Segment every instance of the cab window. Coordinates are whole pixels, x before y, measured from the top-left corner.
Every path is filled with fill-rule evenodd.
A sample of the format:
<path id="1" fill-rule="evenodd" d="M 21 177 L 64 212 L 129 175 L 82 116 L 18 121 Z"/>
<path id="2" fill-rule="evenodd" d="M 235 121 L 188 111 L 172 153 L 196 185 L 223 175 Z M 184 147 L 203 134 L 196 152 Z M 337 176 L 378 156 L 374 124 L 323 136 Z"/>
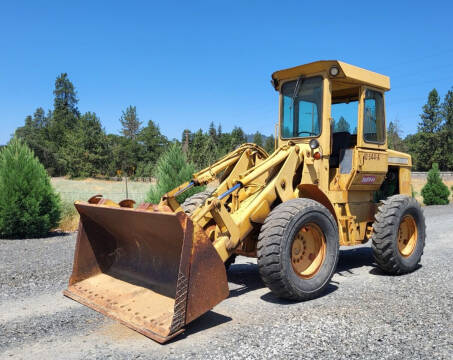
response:
<path id="1" fill-rule="evenodd" d="M 367 89 L 365 95 L 364 105 L 363 124 L 363 132 L 364 140 L 368 142 L 381 144 L 385 142 L 385 127 L 384 108 L 383 97 L 382 93 L 372 90 Z"/>
<path id="2" fill-rule="evenodd" d="M 358 103 L 358 100 L 352 101 L 335 103 L 333 98 L 331 109 L 332 125 L 332 129 L 333 133 L 347 132 L 353 135 L 357 134 Z"/>
<path id="3" fill-rule="evenodd" d="M 322 77 L 313 77 L 311 78 L 301 78 L 297 80 L 286 82 L 282 87 L 283 102 L 282 111 L 281 133 L 283 138 L 308 137 L 320 136 L 322 109 Z"/>

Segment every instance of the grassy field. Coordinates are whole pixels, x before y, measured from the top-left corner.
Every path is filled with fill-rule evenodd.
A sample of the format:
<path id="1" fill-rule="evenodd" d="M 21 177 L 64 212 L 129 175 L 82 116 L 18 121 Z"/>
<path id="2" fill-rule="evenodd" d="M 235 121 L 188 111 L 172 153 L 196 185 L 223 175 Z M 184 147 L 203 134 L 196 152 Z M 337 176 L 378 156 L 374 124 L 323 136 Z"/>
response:
<path id="1" fill-rule="evenodd" d="M 87 201 L 92 195 L 102 194 L 104 198 L 107 198 L 117 202 L 127 198 L 133 199 L 138 204 L 144 201 L 152 183 L 128 181 L 128 196 L 126 196 L 126 186 L 124 181 L 114 181 L 93 179 L 73 180 L 59 177 L 50 179 L 52 184 L 61 197 L 63 205 L 63 210 L 62 219 L 59 228 L 64 231 L 73 231 L 77 228 L 78 220 L 78 215 L 73 205 L 74 201 L 79 200 Z"/>
<path id="2" fill-rule="evenodd" d="M 101 194 L 106 198 L 118 202 L 126 198 L 126 189 L 125 182 L 92 179 L 76 180 L 72 180 L 64 178 L 52 178 L 51 181 L 53 186 L 61 196 L 63 203 L 63 218 L 60 224 L 60 229 L 64 231 L 72 231 L 76 230 L 78 222 L 78 216 L 73 205 L 74 200 L 88 200 L 92 195 Z M 143 202 L 152 183 L 128 181 L 128 198 L 135 200 L 137 204 Z M 412 181 L 413 188 L 416 193 L 416 199 L 422 203 L 421 190 L 426 182 L 426 179 L 414 178 Z M 453 185 L 453 181 L 443 181 L 450 189 Z"/>
<path id="3" fill-rule="evenodd" d="M 76 200 L 87 200 L 92 196 L 98 194 L 102 194 L 104 198 L 108 198 L 114 201 L 118 202 L 126 198 L 126 189 L 125 182 L 92 179 L 76 180 L 72 180 L 60 177 L 51 179 L 52 184 L 57 191 L 60 194 L 63 201 L 72 202 Z M 151 183 L 128 181 L 128 198 L 135 200 L 138 203 L 143 202 L 150 187 Z"/>

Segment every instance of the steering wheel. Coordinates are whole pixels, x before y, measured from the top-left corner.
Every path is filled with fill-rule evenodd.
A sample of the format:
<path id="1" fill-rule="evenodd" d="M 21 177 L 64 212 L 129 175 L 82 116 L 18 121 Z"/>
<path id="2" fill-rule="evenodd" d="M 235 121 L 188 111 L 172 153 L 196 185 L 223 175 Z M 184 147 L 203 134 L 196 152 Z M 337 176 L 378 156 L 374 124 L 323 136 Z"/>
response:
<path id="1" fill-rule="evenodd" d="M 304 133 L 308 134 L 310 136 L 316 136 L 317 134 L 312 132 L 306 131 L 301 131 L 297 133 L 297 137 L 298 136 Z"/>

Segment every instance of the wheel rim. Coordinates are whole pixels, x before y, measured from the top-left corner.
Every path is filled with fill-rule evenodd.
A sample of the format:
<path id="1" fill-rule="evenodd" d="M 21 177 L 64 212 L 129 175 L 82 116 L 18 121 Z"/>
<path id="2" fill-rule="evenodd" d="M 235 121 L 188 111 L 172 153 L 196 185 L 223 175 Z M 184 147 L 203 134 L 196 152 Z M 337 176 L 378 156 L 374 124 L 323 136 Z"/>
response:
<path id="1" fill-rule="evenodd" d="M 293 269 L 298 276 L 305 279 L 313 277 L 319 270 L 325 258 L 326 252 L 326 243 L 324 235 L 319 226 L 313 223 L 310 223 L 303 226 L 293 239 L 291 250 L 291 261 Z"/>
<path id="2" fill-rule="evenodd" d="M 416 245 L 418 236 L 417 232 L 417 228 L 415 220 L 411 215 L 407 215 L 403 217 L 403 218 L 399 226 L 398 233 L 398 249 L 400 253 L 403 257 L 409 257 L 414 252 Z"/>

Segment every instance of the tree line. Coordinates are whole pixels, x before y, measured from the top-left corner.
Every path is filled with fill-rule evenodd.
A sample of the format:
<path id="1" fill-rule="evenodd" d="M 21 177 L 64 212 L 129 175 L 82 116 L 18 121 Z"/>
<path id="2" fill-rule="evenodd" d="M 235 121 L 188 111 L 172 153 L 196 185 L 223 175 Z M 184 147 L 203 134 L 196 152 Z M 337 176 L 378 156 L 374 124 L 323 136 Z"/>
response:
<path id="1" fill-rule="evenodd" d="M 420 171 L 427 171 L 431 169 L 433 164 L 437 163 L 440 170 L 445 171 L 449 171 L 453 170 L 453 88 L 446 93 L 442 102 L 439 94 L 436 89 L 431 90 L 428 95 L 427 103 L 422 107 L 422 111 L 416 134 L 407 135 L 403 140 L 398 120 L 389 123 L 387 131 L 388 144 L 389 148 L 399 151 L 411 153 L 413 162 L 413 170 Z"/>
<path id="2" fill-rule="evenodd" d="M 247 136 L 240 127 L 236 127 L 230 132 L 223 132 L 220 124 L 217 128 L 212 122 L 206 132 L 201 129 L 195 132 L 185 129 L 180 140 L 176 139 L 170 140 L 162 134 L 157 124 L 150 119 L 144 126 L 139 117 L 135 106 L 129 106 L 121 113 L 121 134 L 107 134 L 95 112 L 87 112 L 83 114 L 79 111 L 77 93 L 73 84 L 66 73 L 61 73 L 55 82 L 53 109 L 46 112 L 40 106 L 33 114 L 26 117 L 24 126 L 16 129 L 15 136 L 23 140 L 34 152 L 51 176 L 59 176 L 68 175 L 73 177 L 115 176 L 122 174 L 139 177 L 152 177 L 158 159 L 173 142 L 180 142 L 188 160 L 194 164 L 196 170 L 203 168 L 248 140 Z M 270 153 L 274 149 L 274 138 L 265 136 L 257 132 L 253 137 L 256 143 L 266 147 Z"/>
<path id="3" fill-rule="evenodd" d="M 126 175 L 136 177 L 153 177 L 157 161 L 173 142 L 179 143 L 188 160 L 194 165 L 195 170 L 200 170 L 245 142 L 253 142 L 264 147 L 270 154 L 274 149 L 275 136 L 266 136 L 258 132 L 246 135 L 240 127 L 234 127 L 231 132 L 224 132 L 220 124 L 216 127 L 212 122 L 206 131 L 200 129 L 194 132 L 188 129 L 183 131 L 180 139 L 169 139 L 161 133 L 158 125 L 150 119 L 144 126 L 139 117 L 135 106 L 128 106 L 120 115 L 121 134 L 107 134 L 98 116 L 93 112 L 81 113 L 77 107 L 78 103 L 77 93 L 67 74 L 63 73 L 58 76 L 55 82 L 53 109 L 46 112 L 40 106 L 33 114 L 26 117 L 24 126 L 17 128 L 15 133 L 16 137 L 22 139 L 33 151 L 51 176 L 89 177 Z M 388 124 L 387 134 L 389 148 L 410 153 L 413 159 L 413 170 L 424 171 L 431 169 L 433 163 L 437 163 L 440 170 L 453 170 L 453 89 L 447 92 L 442 103 L 436 88 L 429 93 L 427 103 L 423 106 L 417 133 L 408 135 L 403 140 L 398 120 L 392 121 Z M 341 118 L 334 127 L 349 132 L 349 124 Z"/>

